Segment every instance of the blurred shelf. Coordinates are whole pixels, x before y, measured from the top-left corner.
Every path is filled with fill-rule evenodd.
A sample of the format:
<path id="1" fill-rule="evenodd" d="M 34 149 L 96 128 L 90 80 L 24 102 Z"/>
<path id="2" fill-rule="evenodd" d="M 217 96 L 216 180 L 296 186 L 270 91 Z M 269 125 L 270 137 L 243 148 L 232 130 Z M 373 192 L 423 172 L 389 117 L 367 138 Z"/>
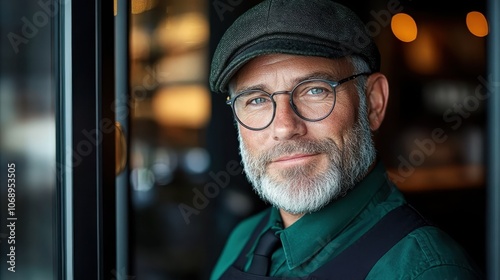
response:
<path id="1" fill-rule="evenodd" d="M 473 188 L 480 188 L 485 186 L 485 169 L 484 165 L 450 165 L 448 166 L 422 167 L 402 171 L 397 168 L 388 168 L 388 173 L 391 180 L 403 191 L 407 191 L 411 192 L 422 191 L 447 190 Z"/>

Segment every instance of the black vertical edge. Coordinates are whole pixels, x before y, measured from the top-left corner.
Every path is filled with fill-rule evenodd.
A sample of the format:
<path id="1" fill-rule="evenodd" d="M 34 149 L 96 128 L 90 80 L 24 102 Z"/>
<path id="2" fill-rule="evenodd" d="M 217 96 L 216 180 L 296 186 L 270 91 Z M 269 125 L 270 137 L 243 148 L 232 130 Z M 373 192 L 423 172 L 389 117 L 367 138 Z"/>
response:
<path id="1" fill-rule="evenodd" d="M 98 222 L 98 190 L 100 186 L 97 162 L 100 143 L 96 126 L 98 113 L 97 108 L 98 103 L 96 91 L 98 86 L 96 69 L 97 46 L 96 37 L 96 5 L 94 1 L 74 1 L 71 6 L 72 60 L 72 141 L 71 146 L 73 150 L 72 157 L 73 185 L 72 184 L 73 224 L 73 276 L 75 280 L 99 279 L 98 273 L 99 265 L 98 237 L 99 231 Z"/>
<path id="2" fill-rule="evenodd" d="M 96 16 L 95 32 L 97 39 L 97 43 L 96 47 L 97 51 L 96 61 L 97 67 L 96 75 L 97 83 L 97 103 L 96 109 L 98 118 L 97 126 L 102 133 L 102 144 L 98 150 L 98 170 L 99 174 L 98 201 L 99 208 L 98 217 L 100 231 L 99 236 L 100 274 L 99 272 L 100 279 L 114 279 L 118 278 L 119 271 L 116 266 L 116 183 L 115 134 L 115 81 L 116 77 L 115 72 L 115 29 L 114 6 L 113 1 L 104 1 L 96 0 Z"/>
<path id="3" fill-rule="evenodd" d="M 73 118 L 72 122 L 73 174 L 73 279 L 116 279 L 115 210 L 115 121 L 112 105 L 114 101 L 114 34 L 113 1 L 73 1 L 71 7 L 72 29 L 72 108 Z"/>

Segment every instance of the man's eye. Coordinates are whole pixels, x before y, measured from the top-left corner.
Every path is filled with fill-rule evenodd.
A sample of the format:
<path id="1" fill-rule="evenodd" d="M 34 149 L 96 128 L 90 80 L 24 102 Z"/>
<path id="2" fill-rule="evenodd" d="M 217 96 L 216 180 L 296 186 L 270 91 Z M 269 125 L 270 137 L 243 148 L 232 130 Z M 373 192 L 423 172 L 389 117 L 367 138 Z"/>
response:
<path id="1" fill-rule="evenodd" d="M 256 105 L 257 105 L 265 103 L 269 101 L 268 98 L 262 97 L 258 97 L 250 99 L 249 99 L 247 103 L 247 104 Z"/>
<path id="2" fill-rule="evenodd" d="M 312 88 L 306 93 L 309 94 L 316 95 L 321 94 L 325 92 L 325 89 L 323 88 Z"/>

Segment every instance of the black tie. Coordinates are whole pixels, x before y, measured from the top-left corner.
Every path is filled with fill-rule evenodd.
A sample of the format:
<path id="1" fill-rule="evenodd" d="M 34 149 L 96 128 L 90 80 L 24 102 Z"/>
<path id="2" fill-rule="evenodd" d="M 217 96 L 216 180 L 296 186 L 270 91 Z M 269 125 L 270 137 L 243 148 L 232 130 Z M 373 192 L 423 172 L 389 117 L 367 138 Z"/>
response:
<path id="1" fill-rule="evenodd" d="M 280 239 L 275 235 L 275 231 L 269 229 L 260 239 L 257 245 L 253 255 L 253 259 L 250 267 L 248 272 L 257 275 L 261 275 L 265 276 L 268 275 L 271 262 L 271 256 L 274 251 L 279 244 Z"/>

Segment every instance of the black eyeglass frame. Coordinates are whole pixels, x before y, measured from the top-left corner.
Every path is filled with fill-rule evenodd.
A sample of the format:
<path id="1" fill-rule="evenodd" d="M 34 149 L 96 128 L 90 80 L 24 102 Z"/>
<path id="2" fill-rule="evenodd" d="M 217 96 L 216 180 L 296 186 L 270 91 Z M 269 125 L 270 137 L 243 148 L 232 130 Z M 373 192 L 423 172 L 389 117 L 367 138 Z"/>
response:
<path id="1" fill-rule="evenodd" d="M 291 107 L 296 115 L 302 119 L 307 121 L 314 122 L 320 121 L 328 117 L 332 113 L 335 106 L 336 100 L 336 87 L 342 84 L 352 80 L 360 76 L 367 76 L 373 74 L 368 72 L 362 72 L 364 73 L 355 74 L 346 78 L 342 79 L 338 81 L 334 81 L 323 79 L 310 79 L 304 80 L 295 85 L 290 91 L 278 91 L 271 94 L 265 91 L 261 90 L 247 90 L 239 93 L 231 98 L 230 96 L 227 97 L 226 104 L 232 107 L 233 114 L 238 122 L 244 127 L 250 130 L 258 131 L 267 128 L 273 121 L 275 117 L 277 105 L 273 97 L 279 94 L 289 94 L 289 102 Z M 292 94 L 296 88 L 303 84 L 312 81 L 320 81 L 328 83 L 332 88 L 335 99 L 329 112 L 323 117 L 317 119 L 313 119 L 307 118 L 301 115 L 298 111 L 296 106 L 293 101 Z M 273 113 L 271 118 L 268 124 L 260 128 L 253 128 L 243 123 L 239 118 L 235 110 L 234 104 L 234 100 L 240 96 L 254 91 L 263 92 L 268 94 L 273 103 Z"/>

